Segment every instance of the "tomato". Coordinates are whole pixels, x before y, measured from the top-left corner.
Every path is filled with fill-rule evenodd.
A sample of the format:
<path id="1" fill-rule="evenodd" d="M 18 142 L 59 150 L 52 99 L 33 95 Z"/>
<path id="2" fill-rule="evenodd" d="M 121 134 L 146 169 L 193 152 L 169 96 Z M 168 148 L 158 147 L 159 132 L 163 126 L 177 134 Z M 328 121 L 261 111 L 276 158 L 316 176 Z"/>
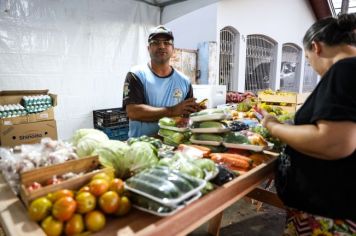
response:
<path id="1" fill-rule="evenodd" d="M 65 225 L 65 234 L 68 235 L 75 235 L 80 233 L 84 231 L 84 221 L 82 215 L 78 214 L 74 214 L 67 222 Z"/>
<path id="2" fill-rule="evenodd" d="M 99 211 L 95 210 L 95 211 L 88 212 L 85 216 L 85 224 L 88 230 L 94 232 L 98 231 L 105 227 L 106 219 L 104 215 L 104 214 Z"/>
<path id="3" fill-rule="evenodd" d="M 97 197 L 101 195 L 106 192 L 109 188 L 109 182 L 107 180 L 101 179 L 93 179 L 89 184 L 90 191 L 93 195 Z"/>
<path id="4" fill-rule="evenodd" d="M 40 221 L 47 217 L 50 213 L 52 206 L 52 202 L 45 197 L 40 197 L 31 202 L 30 206 L 29 207 L 28 212 L 30 219 L 34 220 L 35 221 Z"/>
<path id="5" fill-rule="evenodd" d="M 112 179 L 107 173 L 103 172 L 101 173 L 99 173 L 93 176 L 92 179 L 92 180 L 97 179 L 103 179 L 107 181 L 108 182 L 110 182 Z"/>
<path id="6" fill-rule="evenodd" d="M 42 188 L 42 185 L 41 184 L 37 182 L 33 182 L 30 186 L 27 187 L 27 189 L 30 193 L 31 192 L 38 189 Z"/>
<path id="7" fill-rule="evenodd" d="M 59 190 L 53 193 L 49 193 L 47 196 L 47 198 L 53 202 L 53 203 L 57 201 L 59 199 L 63 197 L 67 197 L 66 196 L 70 197 L 74 197 L 73 191 L 66 189 L 61 189 L 63 190 Z"/>
<path id="8" fill-rule="evenodd" d="M 110 183 L 109 190 L 117 192 L 120 196 L 123 194 L 124 190 L 124 183 L 121 179 L 117 178 L 114 178 Z"/>
<path id="9" fill-rule="evenodd" d="M 81 187 L 78 192 L 78 193 L 81 192 L 89 192 L 90 190 L 89 186 L 88 185 L 84 185 L 86 186 Z"/>
<path id="10" fill-rule="evenodd" d="M 118 209 L 120 201 L 120 197 L 119 196 L 116 192 L 112 191 L 108 191 L 101 195 L 99 199 L 99 205 L 103 212 L 109 214 L 116 212 L 117 208 Z"/>
<path id="11" fill-rule="evenodd" d="M 41 224 L 42 229 L 43 229 L 47 236 L 57 236 L 61 235 L 63 228 L 63 223 L 55 219 L 51 216 L 49 216 L 43 220 Z"/>
<path id="12" fill-rule="evenodd" d="M 73 215 L 76 209 L 77 205 L 77 204 L 73 198 L 71 197 L 63 197 L 59 199 L 54 203 L 52 211 L 52 214 L 57 220 L 62 221 L 66 221 L 70 219 Z"/>
<path id="13" fill-rule="evenodd" d="M 77 212 L 82 214 L 93 210 L 96 206 L 96 199 L 94 195 L 93 195 L 89 192 L 80 192 L 76 195 L 75 199 L 77 203 Z"/>
<path id="14" fill-rule="evenodd" d="M 61 183 L 63 180 L 62 178 L 55 176 L 54 176 L 46 181 L 46 185 L 50 185 L 57 184 Z"/>
<path id="15" fill-rule="evenodd" d="M 130 211 L 131 207 L 131 203 L 127 197 L 125 196 L 124 196 L 120 198 L 120 202 L 119 207 L 115 213 L 116 215 L 121 216 L 125 215 Z"/>

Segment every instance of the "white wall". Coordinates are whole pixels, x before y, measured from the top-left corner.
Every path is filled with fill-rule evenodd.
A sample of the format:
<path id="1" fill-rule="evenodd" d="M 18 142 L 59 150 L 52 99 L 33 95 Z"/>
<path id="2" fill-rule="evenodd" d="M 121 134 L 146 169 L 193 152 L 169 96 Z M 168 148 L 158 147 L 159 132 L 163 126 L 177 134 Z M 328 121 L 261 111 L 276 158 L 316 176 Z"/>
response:
<path id="1" fill-rule="evenodd" d="M 228 24 L 236 28 L 242 35 L 255 34 L 265 34 L 280 43 L 293 42 L 302 47 L 301 42 L 305 32 L 315 20 L 315 18 L 311 8 L 307 0 L 243 0 L 221 0 L 218 5 L 218 17 L 217 21 L 218 31 Z"/>
<path id="2" fill-rule="evenodd" d="M 188 13 L 165 24 L 168 27 L 172 30 L 175 38 L 175 47 L 178 48 L 193 49 L 197 49 L 198 43 L 206 41 L 216 41 L 217 34 L 216 36 L 217 14 L 216 16 L 217 8 L 217 4 L 211 4 L 194 11 Z M 171 6 L 173 7 L 180 4 L 176 4 Z"/>
<path id="3" fill-rule="evenodd" d="M 92 127 L 92 110 L 122 106 L 122 93 L 123 83 L 127 72 L 133 64 L 144 63 L 148 60 L 147 45 L 148 30 L 152 27 L 159 24 L 160 14 L 159 8 L 135 1 L 129 0 L 74 0 L 70 1 L 62 0 L 57 1 L 39 0 L 20 0 L 0 1 L 0 90 L 41 89 L 48 89 L 53 93 L 58 94 L 58 105 L 55 109 L 59 138 L 64 139 L 70 138 L 74 130 L 85 127 Z"/>
<path id="4" fill-rule="evenodd" d="M 215 41 L 219 44 L 219 40 L 220 30 L 227 26 L 232 26 L 239 32 L 240 42 L 240 46 L 236 52 L 239 57 L 238 74 L 238 78 L 245 78 L 246 37 L 248 34 L 263 34 L 271 38 L 277 42 L 277 50 L 276 71 L 273 88 L 279 88 L 280 59 L 282 46 L 283 43 L 294 43 L 298 45 L 302 48 L 302 38 L 305 32 L 315 20 L 314 14 L 307 0 L 222 0 L 204 7 L 196 6 L 196 10 L 184 15 L 183 13 L 189 9 L 188 4 L 194 4 L 192 0 L 173 5 L 163 12 L 163 19 L 174 31 L 180 34 L 175 46 L 193 47 L 194 50 L 197 43 L 207 41 Z M 238 91 L 244 91 L 244 79 L 238 79 Z M 191 35 L 186 35 L 185 32 L 191 32 L 195 32 Z M 175 7 L 177 9 L 176 13 L 172 12 Z M 201 1 L 194 1 L 197 5 Z M 198 28 L 198 34 L 194 31 Z M 304 62 L 304 56 L 303 58 L 302 65 Z"/>
<path id="5" fill-rule="evenodd" d="M 263 1 L 257 0 L 223 0 L 219 2 L 217 12 L 217 33 L 226 26 L 233 26 L 240 34 L 240 47 L 239 56 L 240 60 L 238 82 L 238 91 L 244 91 L 245 65 L 244 59 L 246 55 L 246 36 L 252 34 L 262 34 L 271 38 L 277 42 L 277 59 L 275 62 L 275 78 L 271 79 L 273 89 L 279 89 L 282 44 L 287 43 L 293 43 L 299 45 L 302 49 L 302 39 L 306 31 L 315 20 L 314 14 L 307 0 L 267 0 Z M 304 55 L 302 61 L 304 64 Z M 219 42 L 219 38 L 215 39 Z"/>

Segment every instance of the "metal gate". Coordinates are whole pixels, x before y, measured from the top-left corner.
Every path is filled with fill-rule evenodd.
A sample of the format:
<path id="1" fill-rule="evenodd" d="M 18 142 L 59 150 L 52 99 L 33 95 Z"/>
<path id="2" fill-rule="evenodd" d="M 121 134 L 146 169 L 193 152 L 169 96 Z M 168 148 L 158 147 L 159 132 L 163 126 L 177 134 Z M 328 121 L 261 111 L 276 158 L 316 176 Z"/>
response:
<path id="1" fill-rule="evenodd" d="M 299 79 L 300 65 L 302 50 L 297 46 L 293 44 L 284 44 L 282 48 L 282 57 L 280 77 L 280 89 L 286 91 L 298 92 L 299 88 Z"/>
<path id="2" fill-rule="evenodd" d="M 303 89 L 302 89 L 304 93 L 306 92 L 310 92 L 315 88 L 317 84 L 318 76 L 314 69 L 311 67 L 307 61 L 305 61 L 304 71 L 303 82 Z"/>
<path id="3" fill-rule="evenodd" d="M 245 91 L 251 91 L 256 92 L 262 90 L 270 88 L 270 84 L 274 68 L 274 63 L 276 56 L 276 43 L 267 37 L 263 35 L 247 35 L 246 56 L 246 63 L 245 86 Z"/>
<path id="4" fill-rule="evenodd" d="M 220 32 L 220 48 L 219 71 L 219 84 L 222 85 L 226 85 L 227 87 L 227 91 L 233 90 L 233 83 L 235 71 L 234 70 L 235 60 L 234 62 L 235 56 L 235 50 L 237 34 L 236 30 L 230 27 L 224 27 Z"/>

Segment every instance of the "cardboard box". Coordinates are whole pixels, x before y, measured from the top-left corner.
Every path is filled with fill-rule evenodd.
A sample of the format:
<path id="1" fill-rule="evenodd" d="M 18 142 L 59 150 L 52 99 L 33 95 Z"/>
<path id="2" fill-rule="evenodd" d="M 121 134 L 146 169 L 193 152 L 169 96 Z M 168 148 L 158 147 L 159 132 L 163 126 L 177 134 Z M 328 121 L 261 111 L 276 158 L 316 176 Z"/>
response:
<path id="1" fill-rule="evenodd" d="M 25 124 L 9 125 L 0 125 L 0 142 L 1 146 L 10 147 L 22 144 L 26 144 L 39 143 L 42 138 L 48 137 L 57 140 L 57 129 L 55 120 L 49 120 L 51 121 L 46 121 L 30 123 Z"/>
<path id="2" fill-rule="evenodd" d="M 54 109 L 52 108 L 57 105 L 57 95 L 49 93 L 48 94 L 48 90 L 15 90 L 11 91 L 0 91 L 0 105 L 16 104 L 20 103 L 23 97 L 24 96 L 45 95 L 49 95 L 52 99 L 52 104 L 53 106 L 42 112 L 38 113 L 30 114 L 23 116 L 14 117 L 8 118 L 4 118 L 0 119 L 0 125 L 10 125 L 23 124 L 41 121 L 50 120 L 54 120 Z"/>
<path id="3" fill-rule="evenodd" d="M 0 118 L 0 145 L 3 146 L 10 147 L 22 144 L 39 143 L 41 139 L 45 137 L 49 137 L 53 139 L 57 139 L 57 133 L 56 122 L 54 119 L 54 109 L 55 108 L 51 107 L 46 110 L 38 113 L 28 114 L 24 116 L 5 118 Z M 11 91 L 0 91 L 0 105 L 16 104 L 21 103 L 23 96 L 48 95 L 52 98 L 52 105 L 55 106 L 57 105 L 57 95 L 49 93 L 48 94 L 48 90 L 15 90 Z"/>

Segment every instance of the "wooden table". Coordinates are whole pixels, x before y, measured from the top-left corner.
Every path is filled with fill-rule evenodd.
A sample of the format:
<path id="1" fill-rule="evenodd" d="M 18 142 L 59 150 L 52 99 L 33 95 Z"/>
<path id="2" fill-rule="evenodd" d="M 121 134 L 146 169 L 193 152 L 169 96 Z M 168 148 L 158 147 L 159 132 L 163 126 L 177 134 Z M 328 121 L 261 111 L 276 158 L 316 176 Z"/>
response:
<path id="1" fill-rule="evenodd" d="M 126 216 L 112 219 L 108 218 L 108 222 L 105 228 L 101 231 L 92 235 L 102 235 L 109 236 L 114 235 L 121 236 L 140 235 L 138 236 L 175 235 L 186 235 L 204 223 L 209 221 L 209 232 L 218 236 L 223 211 L 237 201 L 247 195 L 254 198 L 270 203 L 277 206 L 281 206 L 280 201 L 276 198 L 275 194 L 269 193 L 258 187 L 262 182 L 271 177 L 275 163 L 276 158 L 272 158 L 269 162 L 261 164 L 243 175 L 238 177 L 213 191 L 171 216 L 163 218 L 156 216 L 134 209 Z M 22 203 L 12 192 L 10 188 L 5 182 L 0 174 L 0 221 L 7 235 L 22 236 L 20 235 L 38 236 L 45 235 L 37 223 L 30 220 L 27 216 L 26 209 Z"/>

